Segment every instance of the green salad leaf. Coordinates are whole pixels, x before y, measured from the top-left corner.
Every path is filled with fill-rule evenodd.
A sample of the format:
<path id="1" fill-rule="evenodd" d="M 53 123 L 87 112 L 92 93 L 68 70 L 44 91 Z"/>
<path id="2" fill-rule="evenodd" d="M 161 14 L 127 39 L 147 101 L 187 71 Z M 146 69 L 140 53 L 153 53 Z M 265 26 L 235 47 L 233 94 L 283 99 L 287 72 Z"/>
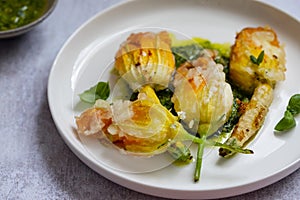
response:
<path id="1" fill-rule="evenodd" d="M 286 110 L 284 114 L 284 117 L 279 121 L 275 127 L 275 130 L 280 131 L 285 131 L 290 129 L 296 126 L 296 123 L 294 118 L 291 112 L 287 110 Z"/>
<path id="2" fill-rule="evenodd" d="M 80 94 L 79 95 L 79 96 L 82 102 L 83 101 L 89 103 L 94 104 L 96 100 L 101 99 L 106 100 L 109 96 L 110 92 L 109 83 L 107 82 L 98 82 L 96 85 L 87 90 Z"/>
<path id="3" fill-rule="evenodd" d="M 299 114 L 300 112 L 300 94 L 297 94 L 293 95 L 289 101 L 289 103 L 287 109 L 288 110 L 294 115 Z"/>

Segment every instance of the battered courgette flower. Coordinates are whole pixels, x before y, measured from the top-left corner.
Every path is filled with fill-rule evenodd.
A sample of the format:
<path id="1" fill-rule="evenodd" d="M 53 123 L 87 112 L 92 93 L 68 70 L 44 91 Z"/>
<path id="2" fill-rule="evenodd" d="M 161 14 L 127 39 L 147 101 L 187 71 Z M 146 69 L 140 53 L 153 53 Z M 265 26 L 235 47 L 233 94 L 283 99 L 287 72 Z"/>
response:
<path id="1" fill-rule="evenodd" d="M 172 99 L 174 103 L 175 110 L 179 113 L 185 113 L 185 117 L 182 120 L 188 128 L 199 133 L 204 131 L 207 134 L 211 134 L 226 122 L 231 110 L 233 102 L 233 96 L 231 88 L 229 84 L 225 82 L 225 74 L 223 71 L 223 66 L 220 64 L 216 64 L 210 55 L 208 51 L 207 51 L 197 59 L 193 61 L 185 63 L 178 68 L 173 82 L 175 90 L 174 91 L 174 95 Z"/>
<path id="2" fill-rule="evenodd" d="M 151 85 L 154 89 L 158 90 L 167 88 L 171 79 L 175 66 L 175 60 L 171 50 L 171 40 L 167 31 L 161 31 L 163 32 L 156 33 L 148 32 L 132 34 L 128 37 L 126 41 L 121 44 L 119 49 L 115 57 L 115 69 L 123 79 L 125 79 L 131 88 L 131 89 L 136 90 L 142 86 L 146 84 Z"/>
<path id="3" fill-rule="evenodd" d="M 138 99 L 134 101 L 122 100 L 118 100 L 110 104 L 106 101 L 98 99 L 94 107 L 87 110 L 78 117 L 76 119 L 78 129 L 78 133 L 88 136 L 94 136 L 107 139 L 119 148 L 133 154 L 149 156 L 165 152 L 172 143 L 176 141 L 193 140 L 197 138 L 189 134 L 178 121 L 177 117 L 172 115 L 171 112 L 161 105 L 153 89 L 149 86 L 145 86 L 139 91 Z"/>

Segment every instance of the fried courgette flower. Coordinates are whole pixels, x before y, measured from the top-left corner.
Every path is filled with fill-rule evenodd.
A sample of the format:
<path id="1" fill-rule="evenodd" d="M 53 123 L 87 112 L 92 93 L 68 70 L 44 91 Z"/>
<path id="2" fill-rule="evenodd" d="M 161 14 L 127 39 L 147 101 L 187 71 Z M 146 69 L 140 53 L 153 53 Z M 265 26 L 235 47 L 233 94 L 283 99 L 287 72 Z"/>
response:
<path id="1" fill-rule="evenodd" d="M 246 92 L 252 94 L 254 90 L 259 84 L 264 83 L 274 86 L 277 81 L 281 81 L 285 79 L 285 52 L 283 46 L 279 42 L 277 35 L 271 28 L 267 27 L 258 27 L 256 28 L 246 28 L 239 32 L 236 37 L 235 43 L 232 47 L 232 51 L 230 61 L 230 68 L 229 72 L 230 78 L 241 90 Z M 260 54 L 262 59 L 260 62 L 253 62 L 252 56 L 254 59 L 259 57 Z"/>
<path id="2" fill-rule="evenodd" d="M 174 107 L 177 113 L 184 113 L 183 121 L 190 130 L 200 132 L 204 127 L 207 134 L 211 134 L 226 122 L 231 110 L 233 102 L 233 96 L 231 88 L 229 84 L 225 82 L 225 74 L 223 71 L 223 65 L 215 63 L 208 51 L 206 51 L 199 58 L 193 61 L 185 63 L 178 68 L 174 80 L 174 95 L 173 97 Z"/>
<path id="3" fill-rule="evenodd" d="M 122 43 L 115 57 L 115 68 L 121 77 L 126 80 L 126 81 L 133 90 L 136 90 L 142 86 L 146 84 L 150 85 L 157 90 L 167 88 L 169 84 L 171 77 L 175 67 L 175 60 L 173 55 L 171 51 L 171 40 L 168 32 L 164 31 L 157 33 L 147 32 L 141 33 L 131 34 L 124 43 Z"/>
<path id="4" fill-rule="evenodd" d="M 87 110 L 78 117 L 76 117 L 77 129 L 79 134 L 101 138 L 106 138 L 120 149 L 136 155 L 153 155 L 165 152 L 172 142 L 186 140 L 191 140 L 195 139 L 193 136 L 186 132 L 182 126 L 178 121 L 177 117 L 173 116 L 166 108 L 161 105 L 153 89 L 149 86 L 146 86 L 141 89 L 137 100 L 133 101 L 123 100 L 118 100 L 110 104 L 106 101 L 102 100 L 97 100 L 94 107 Z"/>

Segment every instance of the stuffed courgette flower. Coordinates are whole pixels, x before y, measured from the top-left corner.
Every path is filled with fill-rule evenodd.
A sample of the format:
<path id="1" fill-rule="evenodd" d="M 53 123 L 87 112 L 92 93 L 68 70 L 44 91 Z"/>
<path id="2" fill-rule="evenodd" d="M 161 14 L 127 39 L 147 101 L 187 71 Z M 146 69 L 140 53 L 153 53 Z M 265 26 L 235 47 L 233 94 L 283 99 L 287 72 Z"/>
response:
<path id="1" fill-rule="evenodd" d="M 149 86 L 146 86 L 141 89 L 137 100 L 133 101 L 123 100 L 125 101 L 118 100 L 110 104 L 106 101 L 102 100 L 97 100 L 94 107 L 87 110 L 78 117 L 76 119 L 78 133 L 87 136 L 95 136 L 99 138 L 105 138 L 121 149 L 133 154 L 149 156 L 165 152 L 170 145 L 175 141 L 190 140 L 194 140 L 195 137 L 186 132 L 182 126 L 178 121 L 177 117 L 173 116 L 165 107 L 161 105 L 153 89 Z"/>
<path id="2" fill-rule="evenodd" d="M 146 84 L 150 85 L 157 90 L 167 88 L 169 84 L 171 77 L 175 67 L 175 60 L 173 55 L 171 51 L 171 40 L 167 31 L 161 31 L 163 32 L 156 33 L 148 32 L 132 34 L 128 37 L 126 41 L 122 43 L 119 49 L 116 54 L 115 59 L 115 68 L 118 72 L 121 77 L 126 80 L 126 81 L 133 90 L 135 90 Z"/>
<path id="3" fill-rule="evenodd" d="M 184 113 L 184 117 L 182 119 L 186 126 L 193 131 L 201 132 L 200 129 L 204 127 L 206 132 L 213 133 L 226 122 L 231 110 L 233 102 L 233 96 L 231 88 L 229 84 L 225 82 L 225 74 L 223 71 L 223 66 L 220 64 L 216 64 L 207 50 L 199 58 L 193 61 L 185 63 L 178 68 L 174 80 L 174 93 L 173 100 L 175 109 L 177 113 Z"/>

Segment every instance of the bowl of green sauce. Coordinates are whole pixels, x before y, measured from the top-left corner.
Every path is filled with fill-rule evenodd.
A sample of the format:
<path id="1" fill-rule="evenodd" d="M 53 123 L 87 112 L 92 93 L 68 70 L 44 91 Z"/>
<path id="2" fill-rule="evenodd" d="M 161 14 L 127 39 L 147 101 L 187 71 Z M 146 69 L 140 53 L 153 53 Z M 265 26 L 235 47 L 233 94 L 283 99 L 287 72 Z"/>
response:
<path id="1" fill-rule="evenodd" d="M 57 0 L 0 0 L 0 38 L 7 38 L 17 36 L 27 32 L 40 23 L 51 14 L 57 4 Z"/>

